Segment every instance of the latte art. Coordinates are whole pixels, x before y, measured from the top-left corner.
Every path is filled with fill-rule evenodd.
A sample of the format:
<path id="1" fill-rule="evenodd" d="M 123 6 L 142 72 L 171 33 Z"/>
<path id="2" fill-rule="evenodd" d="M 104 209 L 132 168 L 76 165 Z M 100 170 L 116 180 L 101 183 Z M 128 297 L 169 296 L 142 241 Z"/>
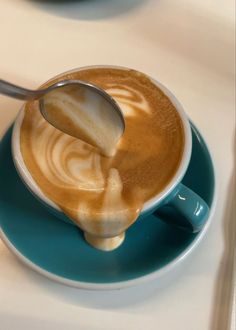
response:
<path id="1" fill-rule="evenodd" d="M 117 103 L 122 104 L 122 110 L 124 115 L 126 116 L 130 116 L 135 115 L 137 110 L 143 111 L 146 112 L 150 112 L 150 110 L 148 102 L 142 94 L 141 92 L 136 91 L 130 87 L 128 86 L 123 86 L 123 88 L 119 88 L 118 86 L 111 84 L 112 85 L 108 85 L 106 91 L 116 99 Z"/>
<path id="2" fill-rule="evenodd" d="M 118 144 L 115 155 L 109 158 L 102 156 L 95 148 L 84 142 L 61 132 L 46 122 L 38 110 L 38 102 L 27 102 L 20 135 L 21 150 L 25 164 L 37 184 L 45 195 L 54 202 L 79 226 L 87 233 L 99 239 L 116 236 L 123 233 L 127 227 L 136 220 L 145 202 L 164 189 L 176 172 L 183 153 L 184 135 L 181 120 L 176 110 L 170 101 L 157 86 L 152 83 L 146 76 L 135 71 L 99 68 L 82 70 L 62 77 L 61 79 L 78 79 L 88 81 L 97 85 L 107 91 L 119 104 L 125 117 L 126 129 L 124 134 Z"/>

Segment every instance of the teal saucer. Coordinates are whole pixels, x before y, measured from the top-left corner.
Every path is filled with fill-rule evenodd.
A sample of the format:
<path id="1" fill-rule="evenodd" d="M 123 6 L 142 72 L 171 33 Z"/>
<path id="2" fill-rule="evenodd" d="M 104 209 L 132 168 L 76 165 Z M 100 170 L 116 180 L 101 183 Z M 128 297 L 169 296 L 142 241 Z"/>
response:
<path id="1" fill-rule="evenodd" d="M 202 231 L 197 234 L 191 234 L 167 224 L 152 215 L 135 223 L 127 232 L 125 241 L 119 248 L 111 252 L 105 252 L 94 249 L 85 242 L 81 231 L 76 227 L 65 223 L 47 212 L 43 206 L 31 195 L 18 176 L 14 167 L 11 155 L 11 129 L 9 129 L 0 143 L 0 233 L 1 237 L 8 247 L 23 261 L 30 267 L 52 279 L 68 285 L 90 289 L 110 289 L 126 287 L 150 279 L 159 277 L 172 269 L 184 259 L 194 248 L 205 234 L 210 221 L 211 215 Z M 183 180 L 184 183 L 202 197 L 210 207 L 212 212 L 215 196 L 215 182 L 213 165 L 210 154 L 202 137 L 196 128 L 192 124 L 193 149 L 189 168 Z"/>

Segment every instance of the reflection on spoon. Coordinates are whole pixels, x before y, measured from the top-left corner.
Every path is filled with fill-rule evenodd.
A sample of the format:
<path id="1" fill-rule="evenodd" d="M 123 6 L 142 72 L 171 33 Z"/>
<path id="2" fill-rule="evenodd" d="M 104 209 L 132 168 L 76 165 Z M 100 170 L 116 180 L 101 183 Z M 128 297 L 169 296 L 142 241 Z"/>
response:
<path id="1" fill-rule="evenodd" d="M 77 87 L 79 86 L 75 83 L 56 88 L 45 95 L 40 101 L 41 112 L 52 125 L 66 133 L 82 140 L 98 148 L 102 154 L 109 157 L 115 155 L 116 146 L 124 131 L 124 120 L 121 114 L 113 107 L 118 107 L 113 99 L 107 94 L 106 98 L 103 90 L 101 94 L 98 89 L 95 90 L 93 86 L 88 85 Z"/>

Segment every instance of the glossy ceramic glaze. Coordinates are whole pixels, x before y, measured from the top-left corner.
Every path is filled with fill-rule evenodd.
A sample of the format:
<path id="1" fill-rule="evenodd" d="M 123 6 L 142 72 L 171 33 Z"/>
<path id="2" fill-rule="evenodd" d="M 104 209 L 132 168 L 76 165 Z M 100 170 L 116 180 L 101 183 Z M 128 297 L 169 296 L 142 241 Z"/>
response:
<path id="1" fill-rule="evenodd" d="M 122 288 L 158 277 L 173 269 L 191 252 L 205 234 L 209 224 L 209 218 L 201 232 L 197 234 L 192 234 L 163 222 L 158 214 L 148 216 L 138 221 L 128 230 L 125 242 L 117 249 L 108 253 L 97 250 L 89 246 L 82 238 L 82 233 L 77 227 L 67 224 L 51 214 L 36 200 L 21 181 L 15 170 L 11 155 L 11 128 L 5 135 L 0 144 L 0 213 L 1 237 L 9 248 L 24 262 L 29 266 L 47 277 L 65 284 L 88 289 L 109 289 Z M 183 183 L 188 186 L 203 198 L 212 210 L 215 196 L 215 181 L 212 160 L 204 141 L 196 128 L 192 125 L 193 149 L 189 167 L 183 179 Z"/>

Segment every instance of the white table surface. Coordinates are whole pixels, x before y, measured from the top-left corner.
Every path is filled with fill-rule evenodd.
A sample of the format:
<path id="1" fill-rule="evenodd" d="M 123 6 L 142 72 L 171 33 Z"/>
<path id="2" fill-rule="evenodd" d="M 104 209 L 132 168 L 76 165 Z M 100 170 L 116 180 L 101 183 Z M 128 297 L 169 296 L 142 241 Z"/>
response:
<path id="1" fill-rule="evenodd" d="M 232 256 L 228 241 L 233 238 L 232 221 L 236 217 L 233 207 L 234 185 L 233 177 L 234 157 L 234 128 L 235 124 L 234 101 L 234 0 L 98 0 L 76 1 L 65 4 L 47 4 L 47 1 L 25 0 L 0 0 L 0 77 L 33 88 L 56 74 L 75 67 L 94 64 L 109 64 L 122 65 L 138 69 L 155 77 L 172 90 L 183 104 L 188 114 L 201 131 L 209 145 L 215 161 L 218 184 L 218 201 L 214 218 L 208 234 L 193 255 L 179 271 L 171 274 L 160 282 L 156 281 L 140 286 L 119 291 L 104 292 L 86 291 L 71 288 L 55 283 L 32 271 L 20 263 L 0 241 L 0 330 L 43 329 L 69 329 L 105 329 L 190 330 L 226 329 L 229 308 L 230 272 Z M 1 96 L 0 101 L 0 135 L 4 133 L 16 115 L 21 103 Z"/>

